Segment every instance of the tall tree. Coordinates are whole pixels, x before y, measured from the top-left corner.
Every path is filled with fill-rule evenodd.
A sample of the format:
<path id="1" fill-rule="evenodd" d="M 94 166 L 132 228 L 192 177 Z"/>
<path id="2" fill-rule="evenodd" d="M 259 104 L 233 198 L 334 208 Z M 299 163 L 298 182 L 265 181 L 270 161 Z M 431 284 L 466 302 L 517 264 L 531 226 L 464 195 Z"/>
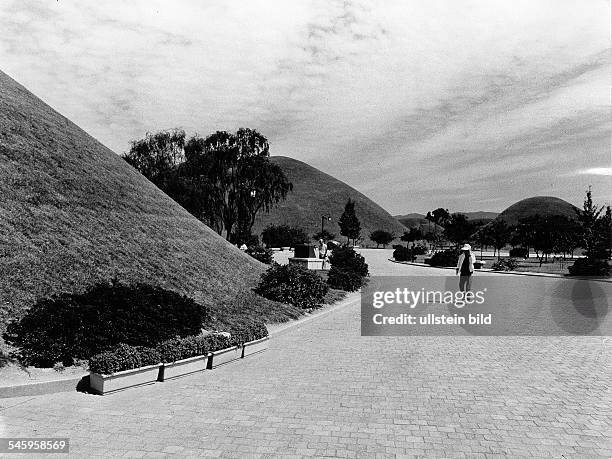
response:
<path id="1" fill-rule="evenodd" d="M 458 246 L 462 243 L 468 242 L 470 240 L 474 227 L 464 214 L 458 213 L 453 213 L 448 220 L 444 228 L 444 234 L 449 241 L 453 242 Z"/>
<path id="2" fill-rule="evenodd" d="M 393 240 L 395 236 L 390 232 L 383 230 L 374 230 L 370 235 L 370 239 L 376 243 L 377 247 L 382 244 L 384 248 Z"/>
<path id="3" fill-rule="evenodd" d="M 185 131 L 178 129 L 172 129 L 158 132 L 153 134 L 147 132 L 144 139 L 132 141 L 130 151 L 122 157 L 131 165 L 138 170 L 151 181 L 158 186 L 162 185 L 169 180 L 168 174 L 172 172 L 176 166 L 184 161 Z"/>
<path id="4" fill-rule="evenodd" d="M 411 227 L 409 230 L 404 232 L 400 239 L 403 241 L 408 242 L 412 242 L 414 243 L 415 241 L 423 239 L 424 237 L 423 233 L 419 227 Z"/>
<path id="5" fill-rule="evenodd" d="M 610 257 L 611 233 L 610 221 L 612 220 L 610 206 L 606 206 L 606 212 L 602 215 L 605 206 L 600 207 L 594 204 L 590 187 L 587 191 L 582 210 L 577 211 L 577 215 L 580 226 L 580 232 L 581 244 L 587 257 L 594 259 L 607 259 Z"/>
<path id="6" fill-rule="evenodd" d="M 509 239 L 510 235 L 510 230 L 506 222 L 502 219 L 496 219 L 491 222 L 483 227 L 483 229 L 486 233 L 486 238 L 490 240 L 497 253 L 498 261 L 501 257 L 500 250 L 505 246 Z"/>
<path id="7" fill-rule="evenodd" d="M 236 242 L 249 236 L 257 213 L 261 211 L 269 211 L 272 206 L 286 197 L 292 186 L 280 168 L 269 161 L 269 145 L 267 139 L 255 130 L 241 128 L 234 134 L 223 131 L 218 131 L 204 139 L 196 135 L 184 143 L 184 132 L 180 131 L 170 136 L 163 132 L 132 143 L 132 150 L 124 158 L 194 215 L 231 241 Z"/>
<path id="8" fill-rule="evenodd" d="M 359 237 L 361 228 L 359 220 L 356 215 L 355 210 L 355 202 L 349 198 L 345 206 L 344 211 L 339 220 L 339 224 L 342 235 L 347 237 L 347 244 L 351 238 L 354 244 L 356 239 Z"/>

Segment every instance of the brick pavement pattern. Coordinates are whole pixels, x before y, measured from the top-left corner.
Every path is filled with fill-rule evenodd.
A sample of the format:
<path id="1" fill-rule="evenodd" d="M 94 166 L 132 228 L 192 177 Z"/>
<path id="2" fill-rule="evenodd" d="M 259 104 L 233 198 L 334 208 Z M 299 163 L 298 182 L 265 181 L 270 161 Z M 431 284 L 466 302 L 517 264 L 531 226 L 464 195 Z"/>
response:
<path id="1" fill-rule="evenodd" d="M 293 327 L 272 338 L 270 350 L 213 370 L 171 381 L 133 389 L 102 397 L 79 393 L 61 393 L 43 396 L 0 400 L 0 436 L 70 437 L 72 457 L 323 457 L 468 457 L 479 458 L 508 457 L 612 457 L 612 340 L 599 337 L 485 337 L 456 336 L 422 337 L 361 337 L 359 303 L 352 298 L 347 305 L 317 319 Z"/>

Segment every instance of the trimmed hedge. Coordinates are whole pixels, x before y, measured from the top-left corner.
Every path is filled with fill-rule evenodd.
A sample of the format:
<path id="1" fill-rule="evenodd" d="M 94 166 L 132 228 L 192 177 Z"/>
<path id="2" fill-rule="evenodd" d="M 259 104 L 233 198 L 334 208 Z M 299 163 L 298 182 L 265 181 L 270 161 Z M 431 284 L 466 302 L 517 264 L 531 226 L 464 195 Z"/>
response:
<path id="1" fill-rule="evenodd" d="M 509 254 L 510 257 L 524 258 L 528 258 L 529 254 L 529 250 L 527 248 L 521 247 L 514 247 L 510 249 Z"/>
<path id="2" fill-rule="evenodd" d="M 408 261 L 412 262 L 416 260 L 416 256 L 413 251 L 409 248 L 402 246 L 398 246 L 393 253 L 393 258 L 397 261 Z"/>
<path id="3" fill-rule="evenodd" d="M 567 267 L 570 275 L 585 276 L 602 276 L 606 277 L 610 276 L 611 271 L 610 264 L 606 259 L 579 258 L 571 265 Z"/>
<path id="4" fill-rule="evenodd" d="M 143 347 L 136 347 L 125 344 L 120 344 L 115 348 L 96 355 L 89 359 L 89 367 L 90 371 L 100 374 L 110 374 L 141 367 L 157 364 L 161 362 L 161 358 L 158 352 L 154 349 Z"/>
<path id="5" fill-rule="evenodd" d="M 51 367 L 57 362 L 62 362 L 65 366 L 72 365 L 76 359 L 86 359 L 102 351 L 108 350 L 120 344 L 153 347 L 158 343 L 176 336 L 198 335 L 209 314 L 204 306 L 185 296 L 162 288 L 148 285 L 110 285 L 100 284 L 81 294 L 64 294 L 39 301 L 17 322 L 11 322 L 3 336 L 7 343 L 19 348 L 16 356 L 22 364 Z"/>
<path id="6" fill-rule="evenodd" d="M 426 260 L 427 264 L 436 267 L 456 267 L 458 262 L 459 250 L 455 249 L 448 249 L 443 251 L 437 252 L 429 259 Z"/>
<path id="7" fill-rule="evenodd" d="M 281 265 L 274 263 L 267 271 L 262 274 L 259 285 L 256 287 L 255 292 L 268 299 L 294 305 L 301 308 L 312 308 L 320 306 L 329 289 L 327 285 L 319 275 L 314 272 L 293 264 Z"/>
<path id="8" fill-rule="evenodd" d="M 253 318 L 245 317 L 233 323 L 231 323 L 227 330 L 222 330 L 229 332 L 231 336 L 230 341 L 231 345 L 240 345 L 244 343 L 257 340 L 268 336 L 268 331 L 263 321 Z"/>

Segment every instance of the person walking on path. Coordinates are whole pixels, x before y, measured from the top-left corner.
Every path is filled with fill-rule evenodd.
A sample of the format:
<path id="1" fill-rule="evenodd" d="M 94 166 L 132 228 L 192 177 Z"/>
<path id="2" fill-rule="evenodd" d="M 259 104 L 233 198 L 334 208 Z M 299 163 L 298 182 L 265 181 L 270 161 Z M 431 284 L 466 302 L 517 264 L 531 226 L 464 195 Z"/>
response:
<path id="1" fill-rule="evenodd" d="M 459 274 L 459 290 L 463 292 L 471 291 L 471 277 L 474 271 L 475 254 L 471 253 L 471 248 L 470 244 L 464 244 L 464 246 L 460 249 L 461 251 L 456 269 L 456 274 Z"/>
<path id="2" fill-rule="evenodd" d="M 322 269 L 325 269 L 325 262 L 327 255 L 327 245 L 324 241 L 323 239 L 319 239 L 318 251 L 319 253 L 319 258 L 323 260 L 322 267 Z"/>

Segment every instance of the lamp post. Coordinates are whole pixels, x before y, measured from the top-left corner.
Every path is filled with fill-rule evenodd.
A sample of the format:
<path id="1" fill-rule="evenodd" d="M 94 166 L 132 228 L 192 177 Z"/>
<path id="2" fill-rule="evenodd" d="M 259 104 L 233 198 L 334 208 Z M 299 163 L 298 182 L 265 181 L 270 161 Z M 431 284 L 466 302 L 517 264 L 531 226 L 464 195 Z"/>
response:
<path id="1" fill-rule="evenodd" d="M 321 232 L 322 234 L 324 230 L 324 226 L 325 220 L 332 222 L 331 221 L 331 216 L 327 215 L 321 215 Z"/>

